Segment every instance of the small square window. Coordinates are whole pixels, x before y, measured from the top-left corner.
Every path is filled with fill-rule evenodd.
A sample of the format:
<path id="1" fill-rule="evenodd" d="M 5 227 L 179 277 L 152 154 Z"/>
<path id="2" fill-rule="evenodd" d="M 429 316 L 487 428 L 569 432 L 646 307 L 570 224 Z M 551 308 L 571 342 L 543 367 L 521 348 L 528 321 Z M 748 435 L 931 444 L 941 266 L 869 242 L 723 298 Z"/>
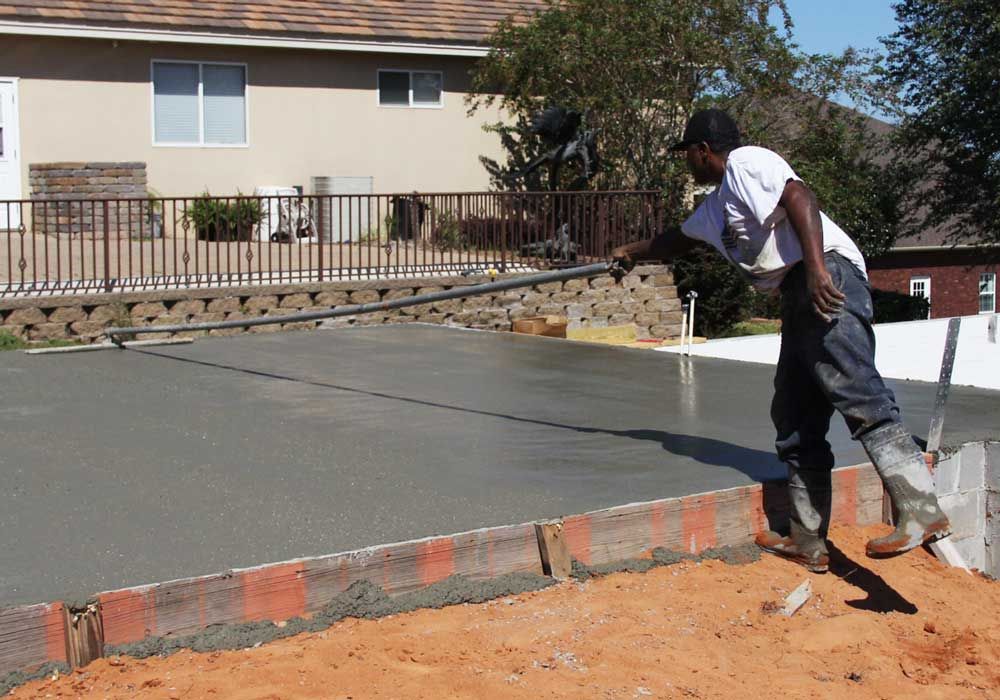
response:
<path id="1" fill-rule="evenodd" d="M 403 106 L 410 106 L 410 72 L 386 71 L 379 71 L 379 101 L 380 105 Z"/>
<path id="2" fill-rule="evenodd" d="M 413 100 L 414 104 L 427 105 L 441 105 L 442 79 L 442 74 L 434 72 L 413 72 L 412 77 Z"/>

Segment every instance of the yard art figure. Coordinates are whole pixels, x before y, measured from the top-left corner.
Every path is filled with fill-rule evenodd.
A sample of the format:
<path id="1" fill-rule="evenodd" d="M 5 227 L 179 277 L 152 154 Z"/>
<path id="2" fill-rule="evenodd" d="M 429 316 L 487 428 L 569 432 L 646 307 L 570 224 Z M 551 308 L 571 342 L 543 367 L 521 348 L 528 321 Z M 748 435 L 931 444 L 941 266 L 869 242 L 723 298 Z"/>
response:
<path id="1" fill-rule="evenodd" d="M 516 177 L 524 178 L 542 166 L 548 164 L 549 168 L 549 184 L 551 192 L 558 189 L 560 169 L 564 164 L 575 161 L 580 163 L 581 173 L 568 189 L 573 190 L 582 189 L 596 173 L 599 162 L 596 147 L 596 133 L 592 130 L 580 131 L 582 116 L 580 112 L 557 106 L 552 106 L 535 115 L 529 128 L 532 133 L 542 138 L 551 148 L 530 162 Z"/>
<path id="2" fill-rule="evenodd" d="M 552 106 L 536 114 L 532 120 L 529 130 L 551 147 L 534 159 L 521 171 L 512 176 L 516 178 L 524 178 L 546 164 L 549 168 L 549 191 L 558 191 L 560 170 L 564 164 L 578 162 L 581 171 L 568 190 L 582 190 L 596 174 L 599 162 L 596 146 L 596 135 L 594 130 L 580 130 L 583 118 L 580 112 L 559 106 Z M 566 263 L 577 260 L 577 244 L 571 241 L 570 224 L 560 211 L 556 217 L 561 223 L 555 236 L 543 242 L 539 241 L 522 246 L 522 255 L 533 255 Z"/>

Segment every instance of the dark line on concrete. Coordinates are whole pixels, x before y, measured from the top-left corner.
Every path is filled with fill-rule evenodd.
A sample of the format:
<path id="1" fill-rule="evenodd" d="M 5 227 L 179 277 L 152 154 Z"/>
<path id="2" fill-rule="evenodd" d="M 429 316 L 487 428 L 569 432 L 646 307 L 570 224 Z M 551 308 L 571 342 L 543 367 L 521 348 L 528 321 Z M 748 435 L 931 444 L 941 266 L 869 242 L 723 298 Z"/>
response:
<path id="1" fill-rule="evenodd" d="M 707 465 L 733 468 L 760 482 L 774 480 L 773 469 L 782 467 L 775 454 L 715 439 L 651 429 L 620 430 L 572 425 L 454 405 L 334 384 L 203 360 L 179 357 L 152 351 L 128 348 L 130 352 L 275 380 L 284 381 L 435 408 L 572 431 L 585 434 L 598 434 L 659 443 L 669 453 L 690 458 Z"/>

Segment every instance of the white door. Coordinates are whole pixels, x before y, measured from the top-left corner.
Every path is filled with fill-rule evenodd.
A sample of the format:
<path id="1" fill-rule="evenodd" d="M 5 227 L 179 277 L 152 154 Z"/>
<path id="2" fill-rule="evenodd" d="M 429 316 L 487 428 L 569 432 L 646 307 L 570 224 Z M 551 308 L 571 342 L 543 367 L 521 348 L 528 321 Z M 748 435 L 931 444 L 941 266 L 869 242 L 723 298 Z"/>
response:
<path id="1" fill-rule="evenodd" d="M 20 173 L 18 118 L 16 95 L 16 81 L 0 78 L 0 230 L 15 228 L 20 225 L 20 206 L 5 203 L 9 200 L 17 200 L 21 198 L 21 171 Z"/>

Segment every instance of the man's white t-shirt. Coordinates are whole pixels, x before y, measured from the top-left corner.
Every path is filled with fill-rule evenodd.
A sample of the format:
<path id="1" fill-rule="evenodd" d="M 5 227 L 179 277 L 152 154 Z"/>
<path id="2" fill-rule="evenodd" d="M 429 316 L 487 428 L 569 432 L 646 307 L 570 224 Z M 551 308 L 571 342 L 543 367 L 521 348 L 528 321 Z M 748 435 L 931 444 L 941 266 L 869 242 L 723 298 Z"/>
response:
<path id="1" fill-rule="evenodd" d="M 722 184 L 706 198 L 682 227 L 682 232 L 689 237 L 706 242 L 716 248 L 741 271 L 758 290 L 769 291 L 777 288 L 790 268 L 803 258 L 800 242 L 783 208 L 777 205 L 789 180 L 801 181 L 787 162 L 773 151 L 749 145 L 730 152 Z M 841 228 L 821 212 L 824 252 L 837 252 L 866 274 L 864 259 L 856 245 Z"/>

